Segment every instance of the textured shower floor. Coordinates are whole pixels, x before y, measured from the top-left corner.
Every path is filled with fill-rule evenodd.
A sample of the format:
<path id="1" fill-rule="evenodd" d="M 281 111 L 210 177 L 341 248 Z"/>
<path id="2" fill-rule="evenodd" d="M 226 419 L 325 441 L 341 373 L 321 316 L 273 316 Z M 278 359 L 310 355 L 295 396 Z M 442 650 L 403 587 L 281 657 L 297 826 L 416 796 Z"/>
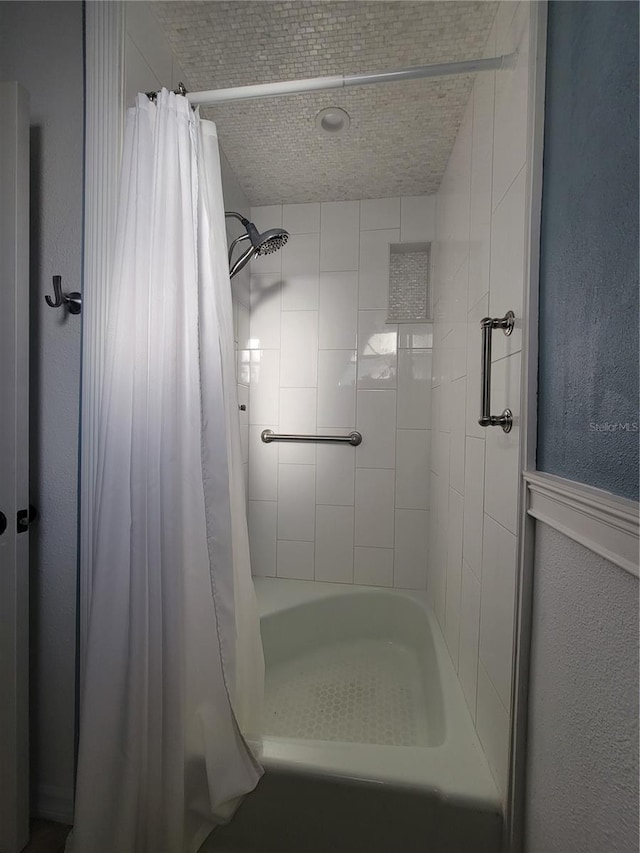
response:
<path id="1" fill-rule="evenodd" d="M 428 745 L 428 738 L 424 682 L 418 659 L 412 650 L 398 643 L 375 639 L 354 639 L 319 648 L 282 663 L 270 666 L 266 673 L 265 696 L 265 731 L 267 735 L 319 740 L 406 746 Z"/>

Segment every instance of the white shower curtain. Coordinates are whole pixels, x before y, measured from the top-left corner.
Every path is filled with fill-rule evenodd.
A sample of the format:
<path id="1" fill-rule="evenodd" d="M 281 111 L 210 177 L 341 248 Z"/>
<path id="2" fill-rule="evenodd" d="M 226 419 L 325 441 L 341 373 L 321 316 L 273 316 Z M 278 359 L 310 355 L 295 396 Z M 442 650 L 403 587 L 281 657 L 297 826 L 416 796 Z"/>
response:
<path id="1" fill-rule="evenodd" d="M 184 97 L 162 90 L 155 105 L 141 94 L 127 118 L 108 328 L 105 332 L 106 369 L 100 414 L 92 598 L 83 692 L 74 830 L 70 848 L 76 853 L 192 853 L 215 825 L 229 819 L 243 795 L 254 788 L 262 772 L 257 756 L 263 688 L 263 658 L 250 568 L 244 501 L 235 372 L 232 313 L 216 126 L 198 119 Z"/>

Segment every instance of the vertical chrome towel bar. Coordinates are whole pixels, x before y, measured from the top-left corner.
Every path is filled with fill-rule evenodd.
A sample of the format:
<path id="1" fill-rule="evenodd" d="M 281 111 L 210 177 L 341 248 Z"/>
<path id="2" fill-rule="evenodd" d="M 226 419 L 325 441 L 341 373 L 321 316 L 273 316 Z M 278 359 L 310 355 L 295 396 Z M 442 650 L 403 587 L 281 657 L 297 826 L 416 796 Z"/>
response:
<path id="1" fill-rule="evenodd" d="M 481 427 L 496 426 L 501 426 L 505 433 L 510 433 L 513 423 L 513 415 L 509 408 L 504 409 L 501 415 L 491 415 L 491 359 L 492 333 L 493 329 L 502 329 L 506 336 L 510 336 L 514 327 L 515 316 L 513 311 L 508 311 L 503 318 L 496 318 L 486 317 L 480 321 L 482 334 L 481 380 L 482 384 L 481 393 L 481 415 L 478 421 Z"/>

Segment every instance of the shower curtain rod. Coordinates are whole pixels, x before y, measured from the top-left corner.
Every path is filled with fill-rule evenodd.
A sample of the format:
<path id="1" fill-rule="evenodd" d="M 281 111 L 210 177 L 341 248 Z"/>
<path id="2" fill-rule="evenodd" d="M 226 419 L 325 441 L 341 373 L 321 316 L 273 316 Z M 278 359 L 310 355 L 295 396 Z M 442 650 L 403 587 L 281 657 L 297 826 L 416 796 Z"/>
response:
<path id="1" fill-rule="evenodd" d="M 243 86 L 206 91 L 185 93 L 192 106 L 208 106 L 236 101 L 291 95 L 295 94 L 364 85 L 453 75 L 470 74 L 483 71 L 499 70 L 514 66 L 517 53 L 513 53 L 495 57 L 417 66 L 390 71 L 320 77 Z"/>

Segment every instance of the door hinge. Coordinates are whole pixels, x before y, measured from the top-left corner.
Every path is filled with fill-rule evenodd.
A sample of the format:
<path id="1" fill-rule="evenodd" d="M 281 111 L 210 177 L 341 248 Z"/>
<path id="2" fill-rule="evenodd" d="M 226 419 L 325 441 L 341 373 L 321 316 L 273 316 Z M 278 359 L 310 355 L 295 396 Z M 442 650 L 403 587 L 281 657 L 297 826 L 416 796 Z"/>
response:
<path id="1" fill-rule="evenodd" d="M 20 533 L 28 531 L 30 525 L 37 517 L 37 510 L 31 505 L 29 505 L 28 509 L 24 509 L 17 512 L 17 533 Z"/>

